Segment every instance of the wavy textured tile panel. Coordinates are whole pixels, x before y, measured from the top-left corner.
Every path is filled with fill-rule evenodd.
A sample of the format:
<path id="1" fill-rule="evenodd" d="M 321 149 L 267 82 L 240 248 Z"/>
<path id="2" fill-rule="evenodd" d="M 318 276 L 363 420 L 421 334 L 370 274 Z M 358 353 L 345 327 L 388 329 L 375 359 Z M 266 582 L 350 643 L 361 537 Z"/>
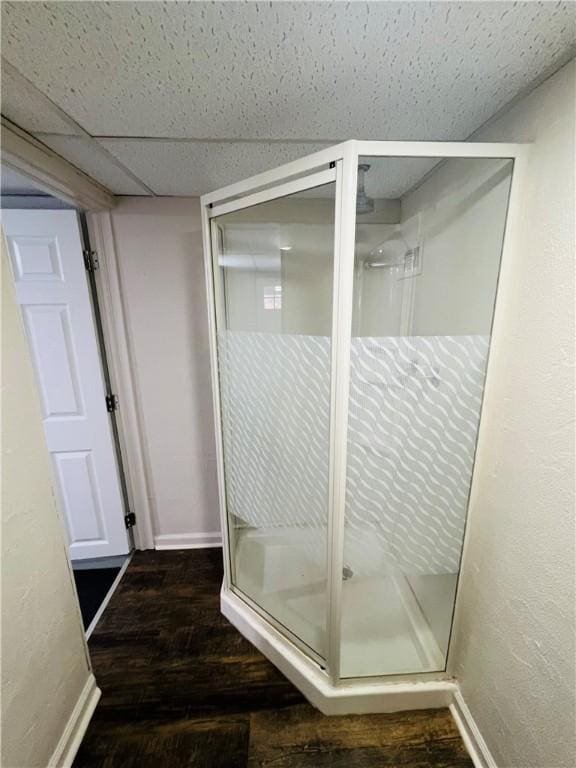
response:
<path id="1" fill-rule="evenodd" d="M 218 335 L 219 359 L 221 373 L 224 444 L 228 511 L 249 525 L 259 527 L 324 526 L 327 519 L 328 463 L 330 390 L 330 339 L 326 337 L 259 333 L 225 332 Z"/>
<path id="2" fill-rule="evenodd" d="M 415 573 L 454 573 L 458 571 L 489 343 L 489 336 L 354 338 L 352 344 L 346 511 L 346 563 L 357 573 L 388 567 Z M 255 333 L 223 332 L 218 337 L 222 392 L 223 425 L 228 509 L 243 525 L 266 529 L 309 528 L 311 549 L 318 553 L 318 534 L 323 534 L 327 522 L 330 376 L 330 339 L 326 337 Z"/>
<path id="3" fill-rule="evenodd" d="M 361 551 L 358 545 L 370 534 L 377 536 L 385 563 L 408 572 L 433 573 L 454 573 L 458 571 L 478 426 L 489 343 L 489 336 L 355 338 L 352 342 L 346 509 L 346 555 Z"/>

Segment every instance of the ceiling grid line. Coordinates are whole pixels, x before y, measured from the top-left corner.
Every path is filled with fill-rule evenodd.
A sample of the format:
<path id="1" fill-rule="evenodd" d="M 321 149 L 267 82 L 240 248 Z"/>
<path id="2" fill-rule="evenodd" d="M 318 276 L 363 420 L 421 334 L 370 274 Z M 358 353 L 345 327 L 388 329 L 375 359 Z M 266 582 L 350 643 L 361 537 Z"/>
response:
<path id="1" fill-rule="evenodd" d="M 95 138 L 48 96 L 42 92 L 2 55 L 1 60 L 2 77 L 7 75 L 20 84 L 23 93 L 33 94 L 33 98 L 45 103 L 51 111 L 55 113 L 62 122 L 67 124 L 75 132 L 71 134 L 33 132 L 32 134 L 40 141 L 42 136 L 47 137 L 64 136 L 68 138 L 81 138 L 89 142 L 96 151 L 106 156 L 109 161 L 130 178 L 136 184 L 149 195 L 154 196 L 155 192 L 139 178 L 116 157 L 107 151 Z M 45 144 L 51 149 L 61 155 L 64 159 L 68 159 L 52 145 Z M 11 120 L 10 115 L 1 114 Z M 27 130 L 25 126 L 20 126 L 23 130 Z"/>

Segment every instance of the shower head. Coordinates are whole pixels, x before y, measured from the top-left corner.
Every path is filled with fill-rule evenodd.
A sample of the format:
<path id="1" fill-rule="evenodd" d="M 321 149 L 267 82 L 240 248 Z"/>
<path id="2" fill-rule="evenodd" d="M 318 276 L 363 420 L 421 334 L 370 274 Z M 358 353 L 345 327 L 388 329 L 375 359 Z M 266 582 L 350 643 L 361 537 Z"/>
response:
<path id="1" fill-rule="evenodd" d="M 374 200 L 365 194 L 365 174 L 372 167 L 368 164 L 358 164 L 357 196 L 356 201 L 356 214 L 362 214 L 374 212 Z"/>

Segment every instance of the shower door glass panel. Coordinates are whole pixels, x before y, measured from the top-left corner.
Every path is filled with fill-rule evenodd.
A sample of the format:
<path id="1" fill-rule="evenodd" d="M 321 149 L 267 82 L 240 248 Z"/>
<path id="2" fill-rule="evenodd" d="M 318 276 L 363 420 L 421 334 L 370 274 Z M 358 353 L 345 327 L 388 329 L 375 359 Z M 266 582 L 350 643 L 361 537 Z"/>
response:
<path id="1" fill-rule="evenodd" d="M 335 182 L 212 218 L 212 226 L 218 355 L 231 578 L 235 589 L 321 658 L 325 658 L 326 626 L 326 578 L 332 298 L 335 204 Z"/>
<path id="2" fill-rule="evenodd" d="M 345 534 L 341 624 L 341 674 L 343 678 L 438 671 L 445 669 L 480 414 L 512 170 L 511 160 L 359 157 L 359 189 L 357 202 L 354 295 L 348 425 Z"/>

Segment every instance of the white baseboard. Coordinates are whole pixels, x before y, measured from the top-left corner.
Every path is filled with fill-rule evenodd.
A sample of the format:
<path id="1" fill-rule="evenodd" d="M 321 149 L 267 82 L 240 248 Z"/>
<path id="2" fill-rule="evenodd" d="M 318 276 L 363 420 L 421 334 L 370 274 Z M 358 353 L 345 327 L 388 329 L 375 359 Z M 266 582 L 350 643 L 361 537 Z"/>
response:
<path id="1" fill-rule="evenodd" d="M 214 547 L 222 547 L 222 536 L 220 532 L 213 532 L 211 533 L 168 534 L 155 536 L 155 549 L 160 550 L 186 549 L 190 549 Z"/>
<path id="2" fill-rule="evenodd" d="M 497 765 L 474 719 L 470 710 L 466 704 L 460 690 L 455 693 L 450 710 L 459 730 L 465 745 L 476 768 L 497 768 Z"/>
<path id="3" fill-rule="evenodd" d="M 70 768 L 78 751 L 80 745 L 101 695 L 101 690 L 97 687 L 95 677 L 91 673 L 79 697 L 53 754 L 48 763 L 48 768 Z"/>

